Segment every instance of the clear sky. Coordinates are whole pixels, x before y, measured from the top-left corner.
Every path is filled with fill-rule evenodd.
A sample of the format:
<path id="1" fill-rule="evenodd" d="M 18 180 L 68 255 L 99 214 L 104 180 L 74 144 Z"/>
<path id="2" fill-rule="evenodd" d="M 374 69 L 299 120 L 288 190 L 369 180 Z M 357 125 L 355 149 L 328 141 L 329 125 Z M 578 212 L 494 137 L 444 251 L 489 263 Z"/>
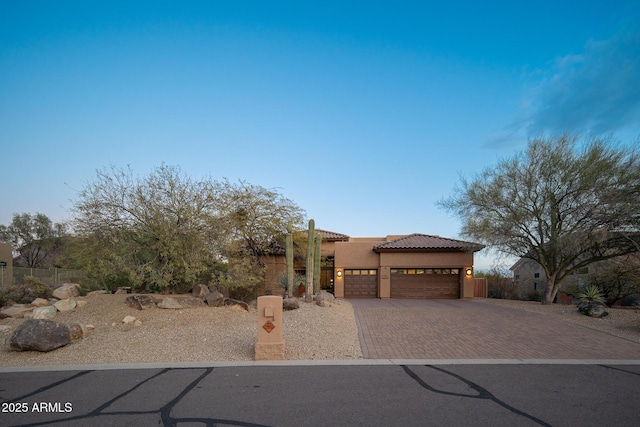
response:
<path id="1" fill-rule="evenodd" d="M 613 135 L 625 143 L 638 143 L 640 135 L 640 4 L 637 0 L 575 1 L 308 1 L 0 1 L 0 224 L 10 224 L 13 213 L 42 212 L 55 221 L 67 220 L 78 190 L 95 176 L 95 170 L 115 164 L 144 175 L 163 163 L 180 166 L 188 176 L 239 179 L 277 190 L 303 208 L 319 228 L 359 237 L 415 232 L 459 238 L 460 221 L 436 207 L 436 202 L 449 196 L 461 175 L 469 176 L 524 148 L 529 138 L 568 131 L 582 136 Z M 476 267 L 490 267 L 491 257 L 478 254 Z"/>

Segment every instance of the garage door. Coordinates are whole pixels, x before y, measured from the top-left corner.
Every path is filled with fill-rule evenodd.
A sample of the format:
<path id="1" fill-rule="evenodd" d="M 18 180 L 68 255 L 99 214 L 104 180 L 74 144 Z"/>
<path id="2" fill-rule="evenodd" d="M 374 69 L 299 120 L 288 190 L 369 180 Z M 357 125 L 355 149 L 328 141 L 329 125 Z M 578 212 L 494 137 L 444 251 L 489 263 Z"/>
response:
<path id="1" fill-rule="evenodd" d="M 396 298 L 455 299 L 460 298 L 460 269 L 442 268 L 410 269 L 398 268 L 391 268 L 391 297 Z"/>
<path id="2" fill-rule="evenodd" d="M 344 294 L 345 298 L 373 298 L 377 297 L 377 287 L 378 283 L 377 276 L 377 270 L 373 269 L 344 269 Z"/>

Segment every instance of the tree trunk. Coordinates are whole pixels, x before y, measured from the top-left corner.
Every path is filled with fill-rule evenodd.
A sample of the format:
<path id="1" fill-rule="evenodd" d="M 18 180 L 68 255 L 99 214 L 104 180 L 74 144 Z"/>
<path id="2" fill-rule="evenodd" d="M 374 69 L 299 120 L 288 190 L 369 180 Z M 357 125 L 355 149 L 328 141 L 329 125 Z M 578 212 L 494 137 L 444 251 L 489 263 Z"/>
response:
<path id="1" fill-rule="evenodd" d="M 541 304 L 545 305 L 552 304 L 556 296 L 559 289 L 559 284 L 553 279 L 548 279 L 543 296 L 541 300 Z"/>

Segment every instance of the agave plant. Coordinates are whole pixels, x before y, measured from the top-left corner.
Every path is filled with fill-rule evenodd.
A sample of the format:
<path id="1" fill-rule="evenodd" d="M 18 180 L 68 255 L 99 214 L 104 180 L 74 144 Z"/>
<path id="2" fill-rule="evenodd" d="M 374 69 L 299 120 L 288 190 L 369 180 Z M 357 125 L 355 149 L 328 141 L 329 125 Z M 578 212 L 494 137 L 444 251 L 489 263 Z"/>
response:
<path id="1" fill-rule="evenodd" d="M 576 296 L 583 301 L 593 302 L 592 301 L 600 302 L 604 302 L 604 295 L 598 287 L 594 285 L 587 285 L 582 292 Z"/>

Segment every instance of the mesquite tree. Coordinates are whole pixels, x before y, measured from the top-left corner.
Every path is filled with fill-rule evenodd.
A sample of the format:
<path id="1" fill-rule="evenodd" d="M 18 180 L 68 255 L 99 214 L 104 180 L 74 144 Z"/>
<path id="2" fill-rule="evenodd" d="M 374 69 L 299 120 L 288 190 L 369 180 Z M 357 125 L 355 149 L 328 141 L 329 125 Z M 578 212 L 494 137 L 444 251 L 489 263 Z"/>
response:
<path id="1" fill-rule="evenodd" d="M 640 154 L 637 148 L 630 148 L 615 144 L 608 140 L 596 139 L 580 144 L 576 138 L 565 135 L 556 138 L 531 140 L 527 150 L 486 169 L 471 179 L 464 179 L 449 199 L 440 202 L 441 206 L 457 215 L 463 222 L 462 234 L 491 246 L 509 255 L 532 259 L 541 265 L 546 275 L 546 286 L 541 303 L 547 304 L 553 301 L 562 282 L 573 272 L 592 263 L 639 251 L 640 211 Z"/>

